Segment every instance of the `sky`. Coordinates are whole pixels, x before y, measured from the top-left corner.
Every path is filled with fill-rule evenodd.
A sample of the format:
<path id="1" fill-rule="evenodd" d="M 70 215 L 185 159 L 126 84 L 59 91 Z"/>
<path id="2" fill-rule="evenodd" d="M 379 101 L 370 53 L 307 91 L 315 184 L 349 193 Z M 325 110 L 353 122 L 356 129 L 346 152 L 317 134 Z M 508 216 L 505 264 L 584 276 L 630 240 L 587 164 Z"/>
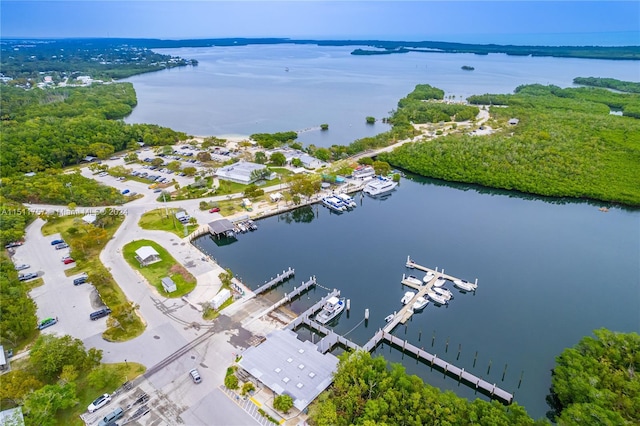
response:
<path id="1" fill-rule="evenodd" d="M 329 39 L 425 40 L 494 43 L 514 43 L 537 40 L 551 44 L 554 39 L 560 44 L 640 45 L 640 2 L 636 0 L 626 1 L 329 1 L 156 1 L 139 0 L 119 1 L 58 1 L 2 0 L 0 4 L 0 38 L 29 37 L 38 38 L 107 37 L 176 39 L 242 37 L 275 37 Z"/>

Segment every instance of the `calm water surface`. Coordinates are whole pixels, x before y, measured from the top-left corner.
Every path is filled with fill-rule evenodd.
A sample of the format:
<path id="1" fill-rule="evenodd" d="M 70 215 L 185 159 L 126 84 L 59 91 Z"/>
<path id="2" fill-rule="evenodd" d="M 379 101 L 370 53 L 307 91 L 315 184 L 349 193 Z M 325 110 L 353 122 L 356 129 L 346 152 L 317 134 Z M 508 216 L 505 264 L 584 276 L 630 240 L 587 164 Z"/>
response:
<path id="1" fill-rule="evenodd" d="M 127 80 L 134 84 L 139 104 L 125 121 L 132 123 L 153 123 L 196 135 L 249 135 L 255 133 L 310 129 L 300 134 L 299 141 L 306 145 L 326 146 L 350 143 L 356 139 L 386 131 L 388 127 L 380 122 L 372 126 L 365 123 L 365 116 L 387 117 L 399 100 L 413 90 L 416 84 L 430 84 L 444 90 L 446 95 L 462 99 L 474 94 L 493 93 L 511 93 L 518 85 L 535 83 L 571 86 L 573 78 L 579 76 L 602 76 L 634 81 L 640 81 L 640 70 L 636 61 L 616 61 L 510 56 L 499 54 L 486 55 L 426 53 L 414 53 L 372 56 L 350 56 L 353 47 L 326 47 L 295 45 L 253 46 L 201 48 L 159 49 L 164 53 L 198 60 L 200 65 L 135 76 Z M 461 65 L 474 65 L 475 71 L 461 71 Z M 321 132 L 318 126 L 323 123 L 329 124 L 329 132 Z"/>
<path id="2" fill-rule="evenodd" d="M 275 300 L 312 274 L 327 288 L 339 288 L 351 301 L 351 315 L 343 314 L 335 329 L 363 345 L 384 322 L 385 316 L 400 308 L 402 273 L 417 273 L 404 268 L 407 254 L 424 266 L 445 268 L 446 272 L 464 279 L 480 279 L 476 294 L 457 294 L 448 308 L 429 306 L 406 326 L 398 327 L 394 333 L 512 392 L 534 417 L 544 416 L 554 357 L 600 326 L 623 332 L 640 331 L 640 212 L 614 208 L 603 214 L 594 204 L 545 200 L 422 179 L 406 179 L 386 201 L 360 197 L 357 210 L 338 216 L 319 206 L 259 221 L 259 231 L 241 236 L 235 243 L 220 248 L 205 236 L 196 244 L 254 288 L 288 266 L 296 268 L 297 278 L 267 295 Z M 640 81 L 637 62 L 428 53 L 361 57 L 349 55 L 352 48 L 278 45 L 196 49 L 171 49 L 162 52 L 198 60 L 201 65 L 131 77 L 140 102 L 126 122 L 156 123 L 195 135 L 225 135 L 311 129 L 301 133 L 299 141 L 320 146 L 344 144 L 388 129 L 380 123 L 367 127 L 365 116 L 385 117 L 416 84 L 426 83 L 439 87 L 457 99 L 480 93 L 510 93 L 520 84 L 539 83 L 568 87 L 575 76 L 597 76 Z M 402 361 L 410 373 L 418 374 L 429 383 L 471 398 L 473 391 L 408 358 Z M 326 293 L 319 288 L 294 303 L 293 308 L 300 312 Z M 401 361 L 401 353 L 385 347 L 378 351 L 393 361 Z M 372 312 L 368 325 L 360 324 L 366 307 Z M 315 129 L 323 122 L 331 126 L 327 133 Z M 462 64 L 475 66 L 473 73 L 460 70 Z M 523 371 L 522 387 L 517 388 Z"/>
<path id="3" fill-rule="evenodd" d="M 461 294 L 448 282 L 456 297 L 448 307 L 428 306 L 423 313 L 414 315 L 407 327 L 396 327 L 395 334 L 515 393 L 516 399 L 535 417 L 542 417 L 547 409 L 544 399 L 550 385 L 550 372 L 556 355 L 599 327 L 628 332 L 640 330 L 640 279 L 638 269 L 640 254 L 640 213 L 613 208 L 607 213 L 600 212 L 597 206 L 585 203 L 561 203 L 439 183 L 419 178 L 414 180 L 404 179 L 399 188 L 386 201 L 357 196 L 360 207 L 338 216 L 319 205 L 259 221 L 259 231 L 239 236 L 238 242 L 219 247 L 207 236 L 195 243 L 253 288 L 289 266 L 296 268 L 296 278 L 269 295 L 274 300 L 311 275 L 316 275 L 319 283 L 329 288 L 337 288 L 352 302 L 350 315 L 343 314 L 335 329 L 362 345 L 384 324 L 384 317 L 401 307 L 400 299 L 406 289 L 399 284 L 403 273 L 419 273 L 405 268 L 407 254 L 424 266 L 444 268 L 447 273 L 467 280 L 480 279 L 476 294 Z M 417 374 L 432 384 L 472 398 L 473 391 L 407 357 L 403 363 L 409 372 Z M 318 289 L 295 302 L 294 309 L 301 311 L 325 294 L 326 290 Z M 401 361 L 401 353 L 386 347 L 378 351 L 393 361 Z M 365 308 L 371 309 L 368 327 L 361 323 Z M 504 365 L 508 364 L 505 380 L 501 382 Z M 524 375 L 521 388 L 517 388 L 522 371 Z M 478 355 L 475 369 L 472 363 L 477 350 Z"/>

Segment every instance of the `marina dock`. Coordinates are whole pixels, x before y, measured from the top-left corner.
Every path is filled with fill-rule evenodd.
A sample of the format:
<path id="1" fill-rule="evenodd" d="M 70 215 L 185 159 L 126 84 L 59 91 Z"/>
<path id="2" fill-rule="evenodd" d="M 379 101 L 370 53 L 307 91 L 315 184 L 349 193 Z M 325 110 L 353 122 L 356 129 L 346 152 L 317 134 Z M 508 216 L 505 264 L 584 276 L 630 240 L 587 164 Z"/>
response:
<path id="1" fill-rule="evenodd" d="M 284 271 L 264 284 L 255 290 L 253 291 L 256 295 L 260 294 L 285 281 L 295 275 L 295 270 L 290 267 L 289 266 L 288 270 Z"/>

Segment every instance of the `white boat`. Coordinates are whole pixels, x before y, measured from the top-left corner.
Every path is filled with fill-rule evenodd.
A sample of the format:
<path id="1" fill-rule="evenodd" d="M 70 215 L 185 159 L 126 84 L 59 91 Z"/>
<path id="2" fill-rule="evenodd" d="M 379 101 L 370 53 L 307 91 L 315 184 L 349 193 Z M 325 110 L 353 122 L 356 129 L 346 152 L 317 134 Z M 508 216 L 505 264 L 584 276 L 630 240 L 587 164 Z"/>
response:
<path id="1" fill-rule="evenodd" d="M 357 207 L 357 204 L 353 198 L 347 194 L 341 193 L 335 195 L 335 197 L 339 198 L 343 203 L 343 204 L 349 208 L 353 208 Z"/>
<path id="2" fill-rule="evenodd" d="M 468 292 L 472 292 L 476 290 L 477 286 L 477 284 L 466 282 L 468 281 L 460 280 L 454 280 L 454 285 L 460 289 Z"/>
<path id="3" fill-rule="evenodd" d="M 434 272 L 428 271 L 423 278 L 423 282 L 426 283 L 430 282 L 435 276 Z"/>
<path id="4" fill-rule="evenodd" d="M 321 324 L 325 324 L 335 318 L 344 310 L 345 306 L 345 299 L 332 296 L 325 303 L 322 309 L 322 311 L 317 314 L 315 318 L 316 321 Z"/>
<path id="5" fill-rule="evenodd" d="M 446 283 L 446 279 L 442 277 L 440 277 L 434 282 L 433 286 L 436 287 L 441 287 Z"/>
<path id="6" fill-rule="evenodd" d="M 386 317 L 385 318 L 385 322 L 389 323 L 390 322 L 394 319 L 395 315 L 395 311 L 394 314 L 391 314 Z"/>
<path id="7" fill-rule="evenodd" d="M 442 296 L 434 292 L 428 292 L 428 297 L 435 302 L 441 305 L 443 305 L 447 304 L 447 300 Z"/>
<path id="8" fill-rule="evenodd" d="M 418 297 L 414 303 L 413 302 L 412 308 L 414 312 L 421 311 L 428 305 L 429 301 L 429 300 L 421 296 L 419 297 Z"/>
<path id="9" fill-rule="evenodd" d="M 404 305 L 408 304 L 413 298 L 415 296 L 415 292 L 412 292 L 410 291 L 405 293 L 401 300 L 401 303 Z"/>
<path id="10" fill-rule="evenodd" d="M 338 212 L 342 212 L 348 209 L 346 207 L 340 199 L 333 196 L 328 196 L 330 197 L 324 197 L 322 200 L 323 205 L 334 211 Z"/>
<path id="11" fill-rule="evenodd" d="M 392 180 L 384 177 L 379 177 L 368 182 L 363 189 L 363 192 L 371 196 L 376 196 L 390 192 L 394 190 L 398 184 Z"/>
<path id="12" fill-rule="evenodd" d="M 447 289 L 438 287 L 434 287 L 433 290 L 433 292 L 442 296 L 447 300 L 449 300 L 453 298 L 453 294 Z"/>
<path id="13" fill-rule="evenodd" d="M 411 284 L 419 286 L 423 284 L 422 281 L 413 275 L 409 275 L 404 278 L 404 282 L 405 281 Z"/>

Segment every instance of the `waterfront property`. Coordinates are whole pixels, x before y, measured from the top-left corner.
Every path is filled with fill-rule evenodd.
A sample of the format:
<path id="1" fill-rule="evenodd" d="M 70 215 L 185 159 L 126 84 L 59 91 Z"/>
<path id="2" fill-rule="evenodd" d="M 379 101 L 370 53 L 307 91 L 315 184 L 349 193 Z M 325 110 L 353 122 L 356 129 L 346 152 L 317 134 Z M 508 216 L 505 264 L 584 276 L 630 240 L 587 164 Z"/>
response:
<path id="1" fill-rule="evenodd" d="M 209 233 L 215 237 L 215 238 L 230 237 L 234 236 L 234 226 L 232 222 L 227 219 L 218 219 L 220 220 L 213 221 L 208 224 L 209 228 Z"/>
<path id="2" fill-rule="evenodd" d="M 250 184 L 260 179 L 265 178 L 271 180 L 276 178 L 276 173 L 269 173 L 265 165 L 250 162 L 240 161 L 240 162 L 219 168 L 216 173 L 219 179 L 225 180 L 242 184 Z M 265 171 L 265 175 L 261 174 Z"/>
<path id="3" fill-rule="evenodd" d="M 337 369 L 338 358 L 331 354 L 321 353 L 316 345 L 308 341 L 300 341 L 294 332 L 286 330 L 276 330 L 267 335 L 266 340 L 256 347 L 250 347 L 243 352 L 242 357 L 238 363 L 239 367 L 254 377 L 278 395 L 287 394 L 291 396 L 297 409 L 303 410 L 322 392 L 331 384 L 333 372 Z"/>

